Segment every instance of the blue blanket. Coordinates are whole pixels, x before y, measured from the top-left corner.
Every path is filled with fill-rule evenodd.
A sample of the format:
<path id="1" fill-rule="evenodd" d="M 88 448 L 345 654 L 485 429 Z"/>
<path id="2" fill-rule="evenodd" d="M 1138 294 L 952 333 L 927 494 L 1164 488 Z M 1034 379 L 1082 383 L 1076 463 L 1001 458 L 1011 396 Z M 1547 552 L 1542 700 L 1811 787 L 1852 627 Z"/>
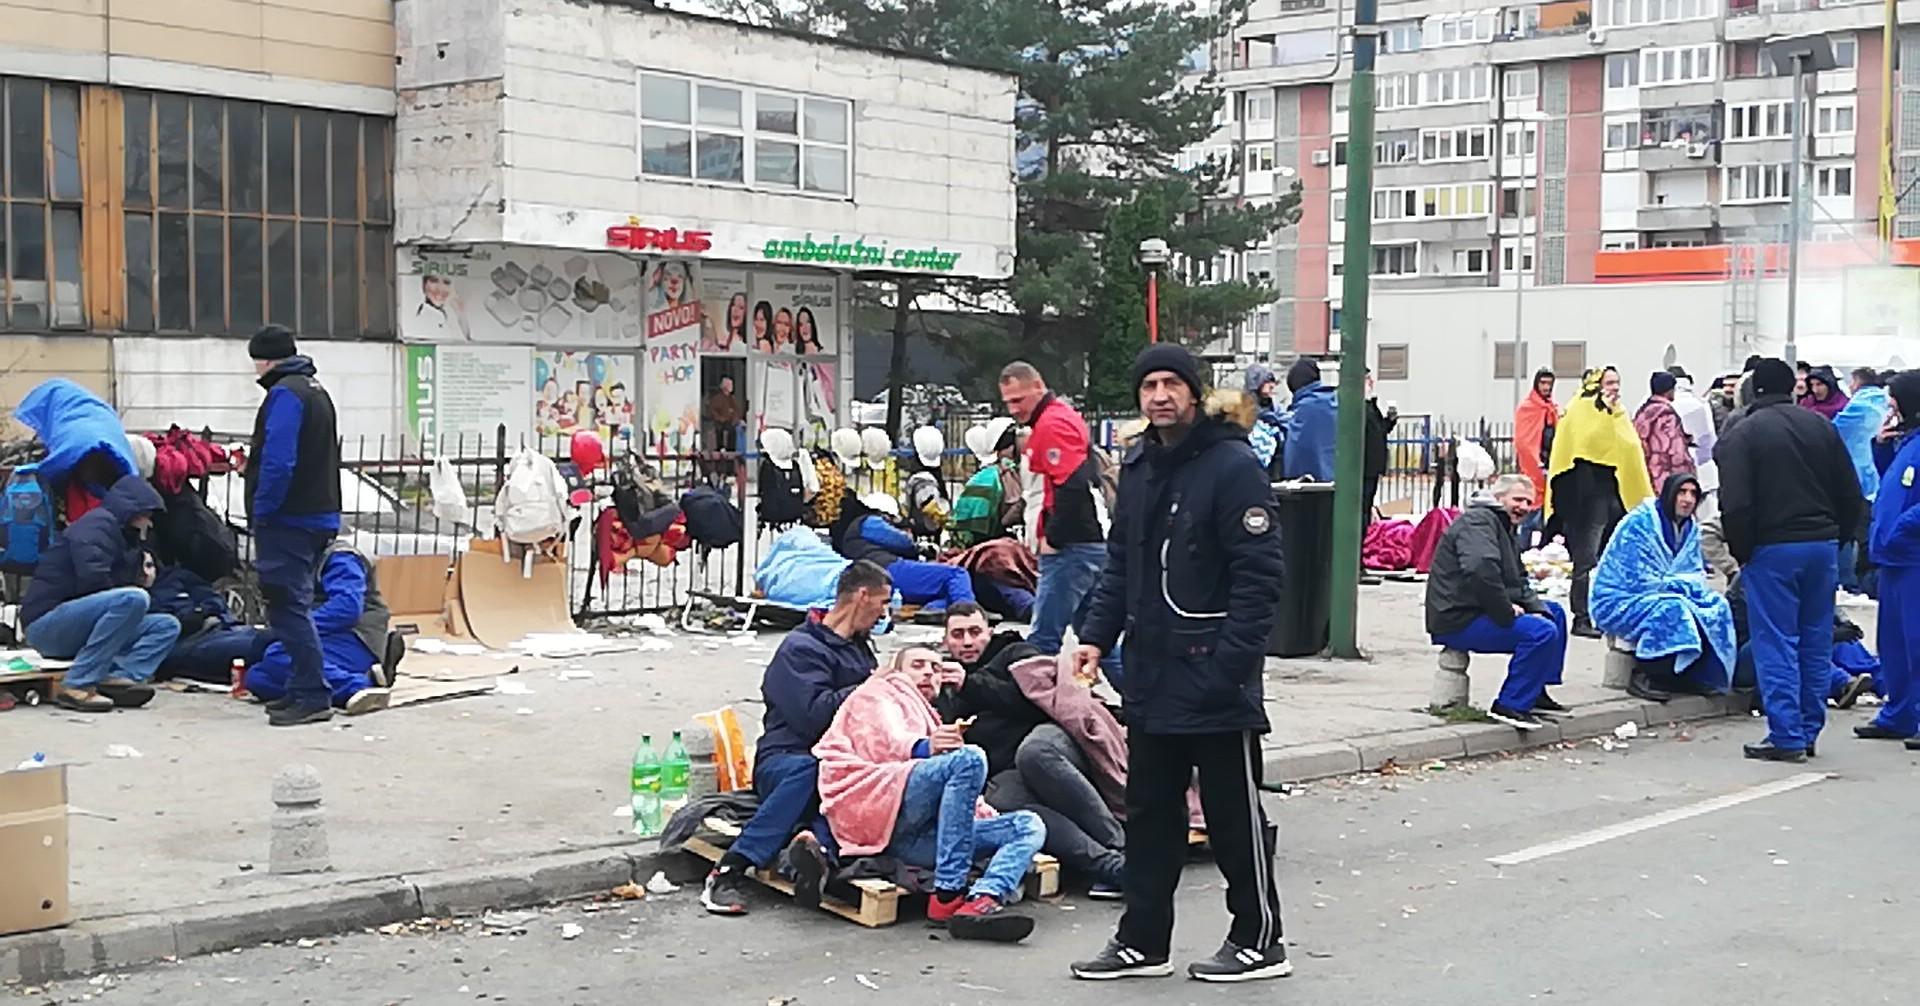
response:
<path id="1" fill-rule="evenodd" d="M 1675 674 L 1686 673 L 1709 650 L 1719 658 L 1719 680 L 1700 682 L 1724 690 L 1737 655 L 1732 612 L 1727 601 L 1708 587 L 1696 521 L 1689 520 L 1678 529 L 1661 514 L 1657 498 L 1639 504 L 1620 522 L 1602 556 L 1591 585 L 1590 610 L 1597 628 L 1634 644 L 1636 655 L 1644 661 L 1673 656 Z"/>
<path id="2" fill-rule="evenodd" d="M 1834 425 L 1847 449 L 1859 479 L 1863 495 L 1870 501 L 1876 497 L 1881 476 L 1873 458 L 1873 443 L 1892 407 L 1888 393 L 1883 387 L 1864 387 L 1833 418 Z"/>
<path id="3" fill-rule="evenodd" d="M 787 530 L 775 538 L 767 554 L 755 569 L 755 581 L 767 599 L 783 605 L 806 610 L 824 610 L 832 607 L 839 577 L 850 561 L 837 553 L 811 529 L 799 527 Z M 893 594 L 892 607 L 898 607 L 902 603 L 897 589 Z M 876 626 L 876 633 L 885 631 Z"/>
<path id="4" fill-rule="evenodd" d="M 14 418 L 34 432 L 47 449 L 47 456 L 40 464 L 40 474 L 55 486 L 64 483 L 71 470 L 88 454 L 100 450 L 115 463 L 114 477 L 134 473 L 135 467 L 122 423 L 113 408 L 85 388 L 63 377 L 47 380 L 29 391 L 14 411 Z M 96 496 L 108 487 L 102 486 Z"/>

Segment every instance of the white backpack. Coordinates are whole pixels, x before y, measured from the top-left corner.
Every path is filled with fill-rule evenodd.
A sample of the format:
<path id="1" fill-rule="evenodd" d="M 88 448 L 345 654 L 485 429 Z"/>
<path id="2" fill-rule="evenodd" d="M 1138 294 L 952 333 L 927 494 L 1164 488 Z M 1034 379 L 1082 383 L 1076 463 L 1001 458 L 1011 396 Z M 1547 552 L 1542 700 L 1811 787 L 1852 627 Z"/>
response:
<path id="1" fill-rule="evenodd" d="M 495 520 L 505 537 L 513 543 L 535 544 L 565 533 L 567 518 L 567 487 L 552 460 L 530 449 L 523 448 L 510 464 L 495 503 Z"/>

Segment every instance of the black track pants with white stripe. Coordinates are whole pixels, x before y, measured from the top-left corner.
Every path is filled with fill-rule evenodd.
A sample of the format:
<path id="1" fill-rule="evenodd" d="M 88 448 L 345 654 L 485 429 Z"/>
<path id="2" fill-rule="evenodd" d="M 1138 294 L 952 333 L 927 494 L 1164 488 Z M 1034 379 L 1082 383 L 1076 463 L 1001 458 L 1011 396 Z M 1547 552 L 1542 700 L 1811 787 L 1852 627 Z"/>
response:
<path id="1" fill-rule="evenodd" d="M 1238 946 L 1262 951 L 1282 941 L 1281 908 L 1274 862 L 1276 830 L 1270 827 L 1260 804 L 1261 764 L 1258 735 L 1251 732 L 1181 735 L 1133 733 L 1129 737 L 1125 873 L 1126 908 L 1119 927 L 1118 940 L 1151 955 L 1168 955 L 1174 920 L 1174 901 L 1187 855 L 1188 814 L 1185 794 L 1196 769 L 1209 840 L 1217 865 L 1228 882 L 1227 903 L 1233 920 L 1228 938 Z"/>

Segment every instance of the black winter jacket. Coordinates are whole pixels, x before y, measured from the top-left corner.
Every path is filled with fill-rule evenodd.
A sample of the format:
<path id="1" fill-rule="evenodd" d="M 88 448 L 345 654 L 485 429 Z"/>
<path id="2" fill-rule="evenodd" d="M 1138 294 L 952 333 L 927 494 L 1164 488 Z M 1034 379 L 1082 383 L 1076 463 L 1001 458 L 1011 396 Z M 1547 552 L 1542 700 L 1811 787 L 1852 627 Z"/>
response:
<path id="1" fill-rule="evenodd" d="M 1019 746 L 1033 728 L 1049 721 L 1047 715 L 1029 700 L 1009 670 L 1014 662 L 1043 654 L 1025 641 L 1017 632 L 1007 631 L 995 634 L 977 662 L 969 667 L 961 687 L 942 690 L 933 703 L 943 722 L 950 723 L 971 715 L 978 718 L 966 732 L 967 743 L 981 747 L 987 755 L 990 775 L 1012 767 Z"/>
<path id="2" fill-rule="evenodd" d="M 165 509 L 158 492 L 144 479 L 136 474 L 121 477 L 107 492 L 101 504 L 72 523 L 52 541 L 40 560 L 23 600 L 20 615 L 20 626 L 27 626 L 66 601 L 112 589 L 138 585 L 145 552 L 127 525 L 137 516 Z"/>
<path id="3" fill-rule="evenodd" d="M 784 753 L 811 753 L 847 696 L 870 676 L 877 664 L 870 642 L 865 636 L 847 640 L 820 622 L 808 621 L 789 632 L 764 671 L 761 693 L 766 705 L 762 733 L 755 748 L 757 759 Z"/>
<path id="4" fill-rule="evenodd" d="M 1129 728 L 1151 734 L 1191 734 L 1270 729 L 1264 709 L 1262 673 L 1268 641 L 1277 613 L 1283 573 L 1282 548 L 1271 486 L 1245 437 L 1254 417 L 1251 402 L 1238 394 L 1216 392 L 1199 422 L 1178 443 L 1162 448 L 1154 430 L 1143 435 L 1126 456 L 1105 568 L 1090 599 L 1080 639 L 1110 653 L 1124 631 L 1126 639 L 1120 685 Z"/>
<path id="5" fill-rule="evenodd" d="M 1530 613 L 1543 614 L 1548 611 L 1532 589 L 1521 562 L 1519 547 L 1510 518 L 1498 504 L 1477 502 L 1469 505 L 1443 534 L 1435 550 L 1426 588 L 1426 629 L 1432 637 L 1460 631 L 1483 614 L 1502 628 L 1515 622 L 1514 605 Z"/>
<path id="6" fill-rule="evenodd" d="M 1719 465 L 1722 524 L 1731 554 L 1743 565 L 1751 560 L 1756 547 L 1772 544 L 1844 540 L 1858 532 L 1867 510 L 1847 449 L 1829 419 L 1793 404 L 1786 395 L 1768 395 L 1756 399 L 1746 417 L 1730 427 L 1715 445 L 1714 456 Z"/>

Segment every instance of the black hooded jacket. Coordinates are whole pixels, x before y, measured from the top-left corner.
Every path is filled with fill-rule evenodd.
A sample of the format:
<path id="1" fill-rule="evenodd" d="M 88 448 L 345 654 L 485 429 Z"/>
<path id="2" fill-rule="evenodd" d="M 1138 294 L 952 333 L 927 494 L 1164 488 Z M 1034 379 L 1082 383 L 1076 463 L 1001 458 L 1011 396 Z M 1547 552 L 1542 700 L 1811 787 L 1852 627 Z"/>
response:
<path id="1" fill-rule="evenodd" d="M 1012 767 L 1019 746 L 1033 728 L 1049 721 L 1048 716 L 1028 699 L 1009 670 L 1013 663 L 1043 654 L 1014 631 L 995 633 L 978 660 L 966 667 L 966 675 L 961 687 L 944 689 L 932 702 L 944 722 L 951 723 L 971 715 L 977 719 L 966 731 L 966 742 L 981 747 L 987 755 L 990 775 Z"/>
<path id="2" fill-rule="evenodd" d="M 1722 525 L 1732 555 L 1744 565 L 1761 545 L 1844 540 L 1857 532 L 1866 514 L 1866 505 L 1846 447 L 1830 421 L 1793 403 L 1785 393 L 1757 397 L 1746 417 L 1728 429 L 1715 446 L 1714 457 L 1719 466 Z"/>
<path id="3" fill-rule="evenodd" d="M 145 550 L 139 543 L 129 524 L 137 516 L 164 510 L 164 503 L 155 488 L 135 473 L 121 477 L 107 492 L 100 506 L 81 516 L 56 537 L 42 556 L 23 600 L 19 623 L 25 627 L 66 601 L 116 588 L 138 586 Z"/>

